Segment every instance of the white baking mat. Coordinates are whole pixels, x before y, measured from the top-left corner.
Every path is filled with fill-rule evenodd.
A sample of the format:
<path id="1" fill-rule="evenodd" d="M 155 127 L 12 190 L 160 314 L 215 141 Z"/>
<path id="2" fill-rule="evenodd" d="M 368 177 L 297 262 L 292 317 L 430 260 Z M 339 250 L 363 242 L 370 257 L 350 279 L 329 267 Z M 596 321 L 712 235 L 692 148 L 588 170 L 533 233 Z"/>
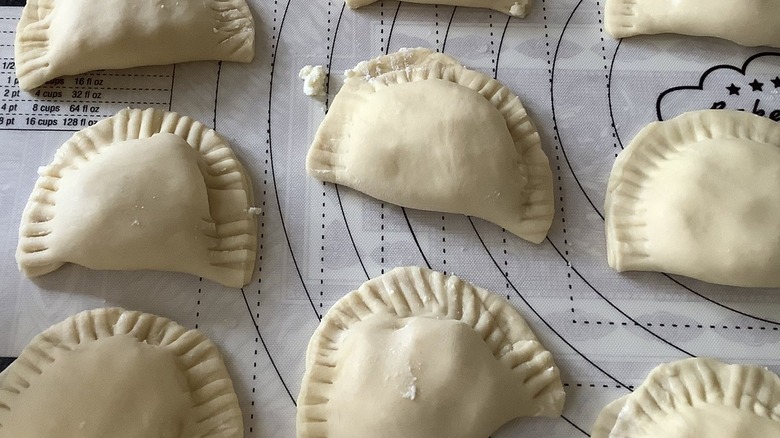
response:
<path id="1" fill-rule="evenodd" d="M 425 265 L 460 276 L 504 296 L 524 314 L 560 365 L 569 398 L 562 418 L 516 421 L 500 430 L 495 437 L 585 437 L 603 404 L 630 391 L 657 363 L 693 356 L 713 356 L 726 361 L 758 363 L 780 372 L 780 290 L 738 290 L 655 273 L 619 275 L 606 266 L 602 208 L 607 178 L 616 154 L 647 123 L 689 110 L 719 106 L 780 116 L 780 50 L 746 49 L 724 41 L 672 36 L 637 38 L 618 43 L 603 33 L 603 0 L 537 0 L 532 15 L 522 20 L 483 10 L 380 2 L 357 11 L 344 10 L 341 0 L 250 0 L 257 23 L 257 57 L 251 65 L 209 62 L 92 73 L 45 86 L 38 97 L 19 91 L 14 82 L 12 41 L 20 7 L 0 7 L 0 250 L 0 356 L 15 356 L 38 331 L 84 308 L 119 306 L 159 314 L 203 330 L 221 346 L 233 376 L 245 416 L 247 437 L 294 437 L 295 401 L 300 386 L 305 346 L 321 315 L 337 299 L 366 280 L 398 265 Z M 37 167 L 49 163 L 57 147 L 77 129 L 127 106 L 171 108 L 215 127 L 230 141 L 252 175 L 258 204 L 263 209 L 258 269 L 251 283 L 240 292 L 183 274 L 145 272 L 107 273 L 69 266 L 32 282 L 18 273 L 14 258 L 19 217 L 35 180 Z M 515 91 L 535 118 L 555 175 L 556 216 L 549 240 L 536 247 L 479 219 L 401 209 L 305 176 L 304 157 L 313 134 L 324 114 L 324 106 L 303 95 L 297 73 L 304 64 L 323 64 L 331 69 L 330 100 L 341 85 L 344 70 L 367 58 L 413 46 L 425 46 L 457 57 L 466 65 L 492 75 Z"/>

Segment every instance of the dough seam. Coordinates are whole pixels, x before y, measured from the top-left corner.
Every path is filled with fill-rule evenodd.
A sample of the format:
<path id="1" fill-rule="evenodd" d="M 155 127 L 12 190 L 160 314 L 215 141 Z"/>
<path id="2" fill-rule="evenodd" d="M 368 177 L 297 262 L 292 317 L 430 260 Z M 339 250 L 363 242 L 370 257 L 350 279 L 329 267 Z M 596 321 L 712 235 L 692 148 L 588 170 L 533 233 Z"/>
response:
<path id="1" fill-rule="evenodd" d="M 542 150 L 540 135 L 520 100 L 506 87 L 496 80 L 482 73 L 469 70 L 447 55 L 426 50 L 404 49 L 399 52 L 359 63 L 353 70 L 347 71 L 347 81 L 363 81 L 362 87 L 366 87 L 375 92 L 394 84 L 438 79 L 454 83 L 476 91 L 496 108 L 504 118 L 516 150 L 522 158 L 522 168 L 527 180 L 522 195 L 525 207 L 512 222 L 497 223 L 510 232 L 535 243 L 543 241 L 551 226 L 554 213 L 554 202 L 552 176 L 548 158 Z M 312 176 L 327 182 L 350 185 L 342 178 L 345 168 L 338 156 L 343 153 L 332 142 L 341 137 L 341 131 L 348 123 L 343 123 L 323 137 L 318 135 L 307 156 L 307 169 Z"/>
<path id="2" fill-rule="evenodd" d="M 748 138 L 754 141 L 771 145 L 780 145 L 780 132 L 773 122 L 740 112 L 727 111 L 732 115 L 725 122 L 720 111 L 705 110 L 689 113 L 672 120 L 652 123 L 641 131 L 632 142 L 633 147 L 627 148 L 616 160 L 613 173 L 610 177 L 605 203 L 608 250 L 608 264 L 619 271 L 644 270 L 651 256 L 648 248 L 649 238 L 645 233 L 646 225 L 641 219 L 646 211 L 642 188 L 660 163 L 666 160 L 672 160 L 686 148 L 697 147 L 697 143 L 715 139 L 741 139 Z M 650 140 L 656 137 L 664 138 L 662 142 Z"/>
<path id="3" fill-rule="evenodd" d="M 156 109 L 124 109 L 115 116 L 77 133 L 58 150 L 53 161 L 50 165 L 39 170 L 39 178 L 22 216 L 17 257 L 20 269 L 28 276 L 37 276 L 51 272 L 63 265 L 62 261 L 54 260 L 47 245 L 48 236 L 54 231 L 45 225 L 57 214 L 54 196 L 60 179 L 68 173 L 77 170 L 80 164 L 99 154 L 103 148 L 108 147 L 117 142 L 147 138 L 159 133 L 169 133 L 179 136 L 200 153 L 206 167 L 205 181 L 210 199 L 222 191 L 246 191 L 245 204 L 217 217 L 212 210 L 213 222 L 207 235 L 216 240 L 210 247 L 210 265 L 220 271 L 239 271 L 245 285 L 251 277 L 254 266 L 256 251 L 256 217 L 248 212 L 253 196 L 251 187 L 243 168 L 225 142 L 211 129 L 188 117 Z"/>
<path id="4" fill-rule="evenodd" d="M 305 382 L 298 399 L 298 419 L 299 437 L 314 438 L 327 438 L 327 421 L 328 387 L 333 384 L 337 365 L 334 357 L 340 337 L 353 325 L 372 315 L 381 314 L 396 315 L 401 318 L 420 316 L 461 321 L 473 329 L 486 343 L 496 359 L 512 370 L 519 368 L 529 359 L 514 362 L 511 353 L 517 345 L 526 345 L 530 351 L 525 351 L 524 355 L 532 358 L 543 355 L 553 368 L 552 357 L 537 340 L 531 329 L 510 305 L 497 296 L 456 277 L 417 267 L 397 268 L 381 277 L 370 280 L 338 302 L 331 308 L 314 334 L 307 349 Z M 556 390 L 563 391 L 559 379 L 552 379 L 536 393 L 534 399 L 554 399 Z M 539 403 L 550 407 L 537 415 L 558 415 L 564 400 L 555 403 Z"/>
<path id="5" fill-rule="evenodd" d="M 13 399 L 29 388 L 33 379 L 44 372 L 45 368 L 55 362 L 49 352 L 58 349 L 72 350 L 72 346 L 114 336 L 129 335 L 139 342 L 165 349 L 173 354 L 180 369 L 185 377 L 193 399 L 193 408 L 197 414 L 198 422 L 206 425 L 207 431 L 202 437 L 242 436 L 243 421 L 230 378 L 223 366 L 216 366 L 222 362 L 218 348 L 201 333 L 194 330 L 188 330 L 168 319 L 152 315 L 112 308 L 84 312 L 61 323 L 36 336 L 7 370 L 6 378 L 0 381 L 0 399 L 9 403 L 0 402 L 0 431 L 5 417 L 13 411 Z M 208 356 L 209 362 L 201 361 Z M 40 367 L 41 359 L 46 363 Z"/>
<path id="6" fill-rule="evenodd" d="M 670 33 L 693 36 L 714 37 L 728 40 L 747 47 L 769 46 L 774 47 L 780 46 L 780 33 L 777 29 L 779 24 L 780 4 L 770 0 L 747 0 L 737 3 L 731 0 L 606 0 L 604 16 L 605 31 L 616 38 L 622 38 L 643 35 Z"/>
<path id="7" fill-rule="evenodd" d="M 640 0 L 607 0 L 605 7 L 605 29 L 613 38 L 620 38 L 629 37 L 637 34 L 636 27 L 637 14 L 636 9 Z"/>
<path id="8" fill-rule="evenodd" d="M 57 5 L 55 0 L 28 0 L 17 28 L 15 40 L 15 52 L 17 76 L 23 89 L 33 89 L 62 74 L 50 64 L 50 39 L 49 30 Z M 250 9 L 244 0 L 204 0 L 203 4 L 207 6 L 212 15 L 213 28 L 202 30 L 218 34 L 221 38 L 217 45 L 225 47 L 227 51 L 216 57 L 220 60 L 244 62 L 250 62 L 254 55 L 254 32 L 246 31 L 248 21 L 251 26 L 254 22 Z"/>
<path id="9" fill-rule="evenodd" d="M 634 436 L 641 424 L 658 423 L 670 415 L 664 408 L 683 406 L 697 408 L 707 405 L 713 405 L 733 408 L 780 423 L 780 377 L 766 369 L 753 366 L 723 364 L 710 359 L 687 359 L 676 363 L 662 365 L 653 370 L 642 385 L 628 398 L 620 413 L 610 436 L 623 437 Z"/>

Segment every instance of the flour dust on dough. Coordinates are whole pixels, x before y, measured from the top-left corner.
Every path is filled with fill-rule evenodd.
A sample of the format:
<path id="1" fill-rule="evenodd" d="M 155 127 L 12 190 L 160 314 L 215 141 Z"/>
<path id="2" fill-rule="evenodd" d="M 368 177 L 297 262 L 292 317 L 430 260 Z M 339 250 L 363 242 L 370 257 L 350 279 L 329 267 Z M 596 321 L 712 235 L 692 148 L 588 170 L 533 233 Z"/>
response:
<path id="1" fill-rule="evenodd" d="M 298 400 L 298 438 L 435 438 L 486 438 L 513 418 L 528 416 L 560 416 L 565 397 L 559 373 L 551 354 L 539 342 L 519 313 L 504 299 L 455 277 L 417 267 L 395 269 L 366 283 L 337 302 L 325 315 L 310 341 L 306 356 L 306 368 Z"/>
<path id="2" fill-rule="evenodd" d="M 53 272 L 65 263 L 75 263 L 91 269 L 114 270 L 153 270 L 183 272 L 207 278 L 230 287 L 240 287 L 248 283 L 254 271 L 256 251 L 257 219 L 252 210 L 253 197 L 251 183 L 243 167 L 225 140 L 203 124 L 178 114 L 155 109 L 127 109 L 77 133 L 57 151 L 53 163 L 39 170 L 39 176 L 22 216 L 19 241 L 16 256 L 19 267 L 29 278 Z"/>
<path id="3" fill-rule="evenodd" d="M 608 263 L 618 271 L 657 271 L 682 275 L 717 284 L 748 287 L 775 287 L 780 285 L 780 194 L 780 125 L 768 119 L 743 112 L 714 110 L 685 113 L 672 120 L 652 123 L 642 130 L 616 160 L 609 181 L 605 204 Z"/>
<path id="4" fill-rule="evenodd" d="M 233 385 L 217 347 L 199 331 L 186 329 L 174 322 L 158 316 L 115 308 L 106 308 L 82 312 L 55 325 L 35 337 L 6 372 L 0 387 L 0 437 L 62 437 L 103 438 L 167 437 L 174 438 L 243 438 L 243 420 Z"/>
<path id="5" fill-rule="evenodd" d="M 674 438 L 763 438 L 780 436 L 780 377 L 765 368 L 742 365 L 727 365 L 712 359 L 696 358 L 662 365 L 651 372 L 643 384 L 630 395 L 607 406 L 607 413 L 599 416 L 592 438 L 653 438 L 657 437 Z M 611 423 L 615 423 L 608 435 L 602 433 Z M 614 412 L 619 409 L 615 418 Z"/>
<path id="6" fill-rule="evenodd" d="M 425 49 L 406 49 L 362 63 L 347 73 L 347 78 L 320 127 L 308 154 L 306 166 L 310 175 L 324 181 L 345 185 L 380 200 L 409 208 L 471 215 L 496 223 L 515 235 L 535 243 L 543 241 L 551 225 L 554 212 L 552 175 L 548 160 L 542 149 L 539 135 L 531 119 L 517 97 L 499 82 L 481 73 L 467 69 L 451 57 Z"/>

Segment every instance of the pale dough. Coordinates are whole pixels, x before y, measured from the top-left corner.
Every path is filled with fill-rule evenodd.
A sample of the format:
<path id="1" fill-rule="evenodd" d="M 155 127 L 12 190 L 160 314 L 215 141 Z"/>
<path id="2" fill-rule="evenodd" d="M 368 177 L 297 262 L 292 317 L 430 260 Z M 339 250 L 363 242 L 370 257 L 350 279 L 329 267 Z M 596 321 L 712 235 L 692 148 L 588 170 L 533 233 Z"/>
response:
<path id="1" fill-rule="evenodd" d="M 421 268 L 399 268 L 369 281 L 337 302 L 325 316 L 309 343 L 305 372 L 298 401 L 298 438 L 436 438 L 486 438 L 511 419 L 523 416 L 559 416 L 565 397 L 558 370 L 550 353 L 540 344 L 527 324 L 512 306 L 504 299 L 455 277 Z"/>
<path id="2" fill-rule="evenodd" d="M 439 4 L 466 7 L 485 8 L 490 9 L 517 17 L 523 18 L 530 12 L 531 6 L 531 0 L 404 0 L 409 2 L 423 4 Z M 346 0 L 347 6 L 353 9 L 368 5 L 376 2 L 380 0 Z"/>
<path id="3" fill-rule="evenodd" d="M 53 163 L 43 169 L 22 216 L 17 259 L 20 268 L 28 277 L 46 274 L 69 262 L 93 269 L 124 270 L 152 269 L 191 273 L 233 287 L 241 287 L 249 281 L 253 273 L 256 251 L 256 215 L 250 210 L 253 199 L 250 182 L 243 168 L 224 140 L 200 123 L 174 113 L 149 109 L 144 111 L 126 110 L 76 134 L 57 151 Z"/>
<path id="4" fill-rule="evenodd" d="M 27 90 L 37 87 L 49 80 L 64 75 L 72 75 L 100 69 L 115 69 L 149 65 L 159 65 L 202 60 L 217 60 L 249 62 L 254 58 L 254 24 L 252 14 L 244 0 L 28 0 L 17 28 L 15 48 L 17 74 L 21 88 Z"/>
<path id="5" fill-rule="evenodd" d="M 141 437 L 170 438 L 243 438 L 242 416 L 231 380 L 215 345 L 197 330 L 187 330 L 174 322 L 157 316 L 111 308 L 82 312 L 52 327 L 35 337 L 6 372 L 6 377 L 0 384 L 0 437 L 32 437 L 129 438 Z"/>
<path id="6" fill-rule="evenodd" d="M 594 427 L 593 438 L 653 438 L 657 437 L 674 438 L 764 438 L 780 436 L 780 378 L 764 368 L 741 365 L 727 365 L 714 360 L 697 358 L 663 365 L 652 371 L 644 383 L 631 394 L 607 406 Z"/>
<path id="7" fill-rule="evenodd" d="M 466 69 L 453 58 L 425 49 L 408 49 L 359 64 L 351 71 L 319 129 L 307 157 L 307 172 L 318 179 L 345 185 L 378 199 L 405 207 L 471 215 L 496 223 L 512 233 L 534 243 L 543 241 L 551 225 L 554 212 L 551 170 L 535 127 L 519 100 L 510 90 L 486 75 Z"/>
<path id="8" fill-rule="evenodd" d="M 319 65 L 315 66 L 310 65 L 306 65 L 299 71 L 299 78 L 304 80 L 303 91 L 307 96 L 318 97 L 316 98 L 324 97 L 325 93 L 325 86 L 327 78 L 327 73 L 324 67 Z"/>
<path id="9" fill-rule="evenodd" d="M 777 267 L 780 252 L 780 125 L 768 119 L 741 112 L 711 110 L 684 114 L 670 121 L 653 123 L 641 131 L 615 162 L 609 182 L 605 205 L 608 258 L 610 266 L 620 271 L 638 270 L 664 272 L 683 275 L 714 283 L 750 287 L 780 287 L 780 271 Z"/>
<path id="10" fill-rule="evenodd" d="M 767 46 L 780 47 L 780 2 L 775 0 L 607 0 L 605 8 L 605 30 L 614 37 L 620 38 L 646 34 L 675 33 L 688 35 L 717 37 L 729 40 L 745 46 Z"/>
<path id="11" fill-rule="evenodd" d="M 616 423 L 619 415 L 631 395 L 629 394 L 618 399 L 605 406 L 599 414 L 595 422 L 589 438 L 609 438 L 610 434 Z"/>

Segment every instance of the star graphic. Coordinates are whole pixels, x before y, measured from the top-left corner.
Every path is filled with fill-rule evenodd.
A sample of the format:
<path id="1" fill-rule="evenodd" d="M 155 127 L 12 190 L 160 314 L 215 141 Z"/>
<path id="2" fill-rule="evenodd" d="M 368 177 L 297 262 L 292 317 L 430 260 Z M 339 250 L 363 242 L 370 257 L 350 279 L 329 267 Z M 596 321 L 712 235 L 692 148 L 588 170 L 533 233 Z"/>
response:
<path id="1" fill-rule="evenodd" d="M 729 87 L 725 87 L 728 89 L 729 93 L 729 95 L 740 95 L 740 90 L 741 88 L 732 83 Z"/>
<path id="2" fill-rule="evenodd" d="M 763 91 L 763 89 L 764 83 L 760 82 L 756 79 L 754 81 L 749 84 L 752 88 L 753 91 Z"/>
<path id="3" fill-rule="evenodd" d="M 776 77 L 776 78 L 771 80 L 772 83 L 774 84 L 775 88 L 780 88 L 780 76 Z"/>

